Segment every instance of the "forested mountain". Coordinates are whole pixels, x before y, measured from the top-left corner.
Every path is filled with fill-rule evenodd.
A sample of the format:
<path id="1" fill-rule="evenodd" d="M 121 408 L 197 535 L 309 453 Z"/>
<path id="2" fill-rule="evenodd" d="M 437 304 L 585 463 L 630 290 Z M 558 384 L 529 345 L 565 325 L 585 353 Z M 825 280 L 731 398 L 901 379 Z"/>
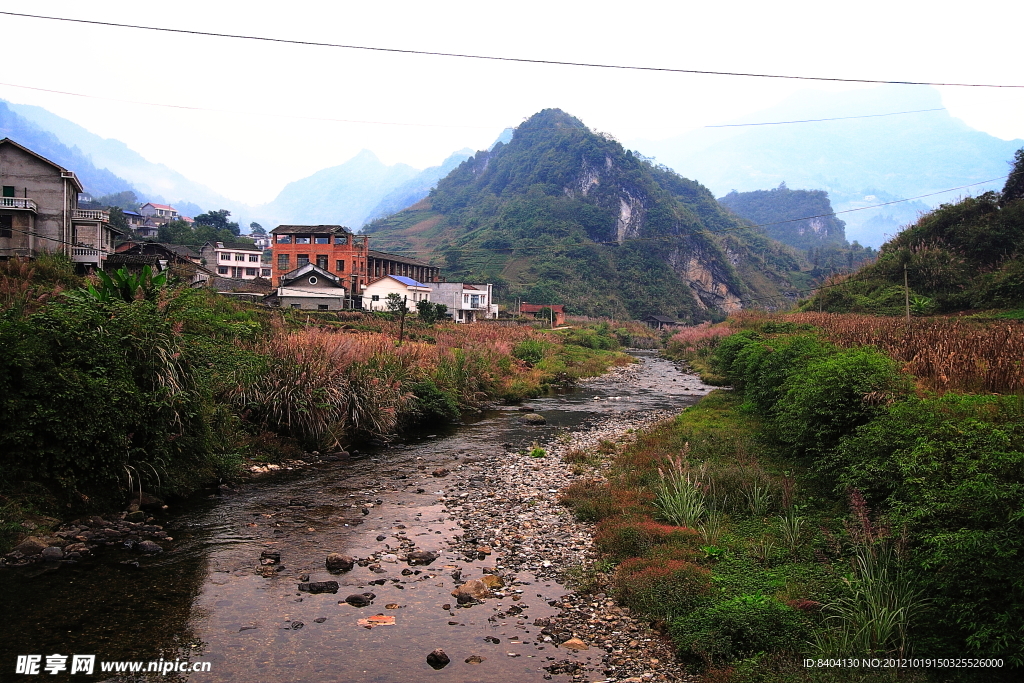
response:
<path id="1" fill-rule="evenodd" d="M 836 209 L 858 208 L 900 198 L 907 198 L 1003 176 L 1008 170 L 1004 162 L 1024 141 L 1005 141 L 972 128 L 943 109 L 940 91 L 926 86 L 883 86 L 842 92 L 802 91 L 776 106 L 727 123 L 732 124 L 807 121 L 794 124 L 702 128 L 670 139 L 628 141 L 632 147 L 687 176 L 698 178 L 718 195 L 775 187 L 784 180 L 791 186 L 827 190 Z M 955 194 L 926 199 L 931 203 L 896 204 L 847 215 L 847 237 L 877 247 L 902 226 L 915 222 L 921 210 L 928 210 Z M 975 188 L 975 192 L 999 188 L 1001 182 Z M 897 112 L 916 112 L 891 116 L 875 116 Z"/>
<path id="2" fill-rule="evenodd" d="M 900 314 L 905 310 L 904 272 L 910 289 L 913 312 L 920 314 L 957 311 L 968 309 L 1018 308 L 1024 305 L 1024 148 L 1016 153 L 1013 169 L 1001 192 L 989 192 L 944 205 L 920 218 L 916 223 L 882 246 L 877 260 L 835 286 L 825 288 L 805 306 L 810 309 L 837 312 L 860 312 L 886 314 Z"/>
<path id="3" fill-rule="evenodd" d="M 792 290 L 791 277 L 800 267 L 794 251 L 732 217 L 705 187 L 625 150 L 618 142 L 590 131 L 581 121 L 555 108 L 536 114 L 517 128 L 510 142 L 477 153 L 446 176 L 422 203 L 365 227 L 375 247 L 441 262 L 449 279 L 495 282 L 505 302 L 517 296 L 534 303 L 566 303 L 572 313 L 642 317 L 659 313 L 694 322 L 743 307 L 743 299 L 776 296 Z"/>
<path id="4" fill-rule="evenodd" d="M 6 102 L 0 101 L 0 138 L 7 137 L 52 161 L 74 172 L 82 183 L 86 191 L 97 196 L 137 189 L 130 183 L 105 168 L 97 168 L 92 162 L 91 158 L 76 146 L 64 144 L 57 136 L 17 113 Z"/>

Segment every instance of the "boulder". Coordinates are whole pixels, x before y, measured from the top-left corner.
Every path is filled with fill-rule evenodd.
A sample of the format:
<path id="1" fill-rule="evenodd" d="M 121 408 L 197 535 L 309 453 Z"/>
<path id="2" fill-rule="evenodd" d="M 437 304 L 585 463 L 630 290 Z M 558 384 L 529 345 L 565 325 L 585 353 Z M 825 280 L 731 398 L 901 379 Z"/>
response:
<path id="1" fill-rule="evenodd" d="M 325 562 L 326 568 L 329 572 L 346 572 L 352 569 L 356 561 L 354 557 L 338 553 L 330 553 L 327 557 Z"/>
<path id="2" fill-rule="evenodd" d="M 369 605 L 376 596 L 372 593 L 368 592 L 367 593 L 353 594 L 345 598 L 345 602 L 356 607 L 363 607 Z"/>
<path id="3" fill-rule="evenodd" d="M 429 565 L 437 558 L 436 554 L 430 551 L 416 550 L 407 554 L 407 558 L 409 565 Z"/>
<path id="4" fill-rule="evenodd" d="M 479 580 L 483 583 L 490 589 L 499 588 L 504 587 L 504 582 L 502 578 L 496 575 L 490 574 L 486 574 Z"/>
<path id="5" fill-rule="evenodd" d="M 318 582 L 306 582 L 298 584 L 298 590 L 300 591 L 314 593 L 337 593 L 339 589 L 339 583 L 335 581 L 322 581 Z"/>
<path id="6" fill-rule="evenodd" d="M 163 552 L 163 548 L 153 541 L 146 540 L 136 544 L 136 549 L 143 553 L 152 554 Z"/>
<path id="7" fill-rule="evenodd" d="M 542 425 L 546 424 L 546 418 L 539 414 L 535 413 L 529 413 L 522 416 L 522 420 L 525 424 L 534 425 Z"/>
<path id="8" fill-rule="evenodd" d="M 450 595 L 456 598 L 459 604 L 463 604 L 483 600 L 491 596 L 488 586 L 481 579 L 472 579 L 457 587 Z"/>
<path id="9" fill-rule="evenodd" d="M 41 558 L 45 561 L 51 561 L 55 562 L 64 559 L 64 552 L 62 548 L 54 546 L 50 546 L 43 549 L 40 553 Z"/>
<path id="10" fill-rule="evenodd" d="M 39 555 L 49 545 L 38 537 L 30 536 L 13 548 L 12 552 L 16 551 L 27 557 Z"/>
<path id="11" fill-rule="evenodd" d="M 450 659 L 443 649 L 437 648 L 427 655 L 426 661 L 433 669 L 438 670 L 442 669 L 450 663 Z"/>
<path id="12" fill-rule="evenodd" d="M 578 638 L 571 638 L 561 643 L 561 647 L 576 651 L 581 651 L 588 650 L 589 646 L 585 642 Z"/>
<path id="13" fill-rule="evenodd" d="M 146 518 L 146 513 L 140 510 L 136 510 L 127 514 L 125 518 L 125 521 L 136 523 L 141 523 L 145 522 Z"/>

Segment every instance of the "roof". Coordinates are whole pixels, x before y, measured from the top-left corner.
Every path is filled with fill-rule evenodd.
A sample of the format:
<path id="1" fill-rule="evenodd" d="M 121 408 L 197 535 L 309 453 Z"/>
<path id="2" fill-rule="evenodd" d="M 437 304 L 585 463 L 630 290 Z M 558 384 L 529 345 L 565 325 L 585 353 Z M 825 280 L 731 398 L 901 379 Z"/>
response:
<path id="1" fill-rule="evenodd" d="M 0 140 L 0 145 L 9 144 L 18 149 L 58 169 L 62 172 L 62 176 L 72 180 L 79 194 L 85 191 L 77 177 L 73 172 L 48 159 L 26 147 L 21 145 L 7 137 Z M 65 177 L 63 174 L 71 174 Z"/>
<path id="2" fill-rule="evenodd" d="M 207 242 L 204 246 L 212 246 L 216 249 L 239 250 L 258 251 L 262 253 L 263 249 L 253 244 L 249 244 L 236 242 L 214 242 L 216 243 Z"/>
<path id="3" fill-rule="evenodd" d="M 141 217 L 141 214 L 138 213 L 133 211 L 127 210 L 122 210 L 123 215 L 129 215 L 134 216 Z"/>
<path id="4" fill-rule="evenodd" d="M 270 231 L 273 234 L 330 234 L 343 233 L 352 234 L 348 228 L 340 225 L 281 225 Z"/>
<path id="5" fill-rule="evenodd" d="M 371 285 L 386 279 L 390 278 L 408 287 L 414 287 L 423 288 L 429 290 L 431 289 L 430 285 L 419 282 L 409 277 L 396 275 L 386 275 L 374 279 L 368 282 L 367 285 Z"/>
<path id="6" fill-rule="evenodd" d="M 248 292 L 260 294 L 265 294 L 270 293 L 273 289 L 272 283 L 265 279 L 259 278 L 247 280 L 215 276 L 206 281 L 206 286 L 210 287 L 219 292 Z"/>
<path id="7" fill-rule="evenodd" d="M 168 205 L 158 204 L 150 202 L 145 203 L 141 206 L 151 206 L 157 209 L 163 209 L 167 210 L 178 211 L 173 207 Z"/>
<path id="8" fill-rule="evenodd" d="M 280 286 L 284 287 L 304 276 L 312 274 L 325 278 L 339 287 L 343 287 L 341 278 L 321 268 L 312 263 L 308 263 L 281 276 L 279 282 Z"/>
<path id="9" fill-rule="evenodd" d="M 368 250 L 368 258 L 373 258 L 381 260 L 387 260 L 410 265 L 425 267 L 435 267 L 428 263 L 400 255 L 372 250 Z"/>
<path id="10" fill-rule="evenodd" d="M 564 312 L 564 304 L 530 304 L 523 301 L 520 305 L 520 311 L 527 313 L 535 313 L 545 308 L 548 308 L 555 312 Z"/>
<path id="11" fill-rule="evenodd" d="M 660 323 L 671 324 L 675 324 L 677 321 L 673 318 L 665 316 L 659 315 L 650 315 L 645 318 L 645 320 L 653 320 Z"/>

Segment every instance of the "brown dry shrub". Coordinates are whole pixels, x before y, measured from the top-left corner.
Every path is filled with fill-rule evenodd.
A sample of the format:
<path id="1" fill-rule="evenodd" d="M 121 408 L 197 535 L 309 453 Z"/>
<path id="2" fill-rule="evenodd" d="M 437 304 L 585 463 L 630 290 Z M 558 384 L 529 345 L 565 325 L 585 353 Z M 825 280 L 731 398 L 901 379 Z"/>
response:
<path id="1" fill-rule="evenodd" d="M 624 561 L 618 567 L 613 579 L 619 601 L 630 608 L 658 617 L 669 617 L 682 614 L 693 607 L 698 600 L 709 593 L 711 586 L 711 572 L 689 561 L 658 558 L 633 558 Z"/>

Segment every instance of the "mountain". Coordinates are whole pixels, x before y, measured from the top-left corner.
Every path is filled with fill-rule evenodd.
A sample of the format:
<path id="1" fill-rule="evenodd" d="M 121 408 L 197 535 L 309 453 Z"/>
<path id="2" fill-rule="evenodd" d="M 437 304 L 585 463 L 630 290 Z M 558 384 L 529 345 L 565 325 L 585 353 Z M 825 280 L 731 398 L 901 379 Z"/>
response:
<path id="1" fill-rule="evenodd" d="M 885 86 L 837 93 L 804 91 L 797 93 L 779 105 L 740 119 L 732 123 L 757 123 L 871 115 L 916 111 L 919 113 L 790 124 L 700 129 L 662 141 L 638 140 L 629 142 L 630 146 L 685 175 L 698 178 L 720 196 L 734 190 L 741 192 L 777 187 L 783 181 L 794 187 L 828 190 L 837 211 L 877 204 L 893 199 L 913 197 L 1003 176 L 1009 171 L 1006 163 L 1024 143 L 1020 140 L 1005 141 L 973 129 L 944 111 L 917 111 L 943 107 L 939 91 L 925 86 Z M 899 226 L 915 221 L 921 211 L 957 196 L 952 194 L 926 199 L 927 203 L 899 204 L 844 214 L 848 237 L 872 246 L 881 245 L 886 231 L 893 235 Z M 1000 187 L 1002 181 L 972 189 L 973 193 Z"/>
<path id="2" fill-rule="evenodd" d="M 510 141 L 476 153 L 443 178 L 425 201 L 364 227 L 376 247 L 443 262 L 448 279 L 494 282 L 505 302 L 517 296 L 532 303 L 566 303 L 571 312 L 597 316 L 639 317 L 661 313 L 690 321 L 709 319 L 742 307 L 744 298 L 778 297 L 793 290 L 791 279 L 800 266 L 793 250 L 750 228 L 725 210 L 705 187 L 649 162 L 623 148 L 618 142 L 590 131 L 581 121 L 557 109 L 546 109 L 517 127 Z"/>
<path id="3" fill-rule="evenodd" d="M 193 181 L 164 165 L 150 162 L 119 140 L 103 138 L 70 121 L 37 106 L 6 103 L 6 107 L 42 130 L 46 131 L 67 146 L 79 150 L 81 159 L 87 159 L 89 164 L 126 179 L 131 184 L 117 190 L 97 189 L 89 185 L 87 189 L 96 197 L 125 189 L 134 189 L 141 200 L 173 204 L 185 215 L 195 215 L 205 210 L 227 208 L 236 213 L 244 208 L 242 203 L 229 199 L 200 183 Z M 71 169 L 86 168 L 79 159 Z"/>
<path id="4" fill-rule="evenodd" d="M 902 314 L 906 304 L 904 281 L 909 286 L 914 313 L 949 312 L 971 309 L 1018 308 L 1024 305 L 1024 254 L 1020 246 L 1024 241 L 1024 149 L 1016 153 L 1014 169 L 1001 192 L 989 192 L 944 205 L 925 215 L 883 246 L 876 262 L 822 290 L 804 307 L 809 310 L 882 314 Z"/>
<path id="5" fill-rule="evenodd" d="M 827 192 L 820 190 L 791 190 L 783 183 L 776 189 L 740 193 L 735 191 L 717 200 L 737 215 L 763 226 L 769 237 L 802 250 L 821 247 L 846 247 L 845 223 L 834 216 Z"/>
<path id="6" fill-rule="evenodd" d="M 60 165 L 76 173 L 87 192 L 97 196 L 136 189 L 131 183 L 105 168 L 96 166 L 88 155 L 72 144 L 68 144 L 46 128 L 19 114 L 16 106 L 0 100 L 0 138 L 7 137 Z"/>
<path id="7" fill-rule="evenodd" d="M 426 197 L 439 180 L 447 175 L 460 164 L 473 155 L 473 151 L 467 148 L 451 154 L 441 165 L 427 168 L 409 180 L 385 195 L 359 225 L 393 214 L 418 202 Z"/>

